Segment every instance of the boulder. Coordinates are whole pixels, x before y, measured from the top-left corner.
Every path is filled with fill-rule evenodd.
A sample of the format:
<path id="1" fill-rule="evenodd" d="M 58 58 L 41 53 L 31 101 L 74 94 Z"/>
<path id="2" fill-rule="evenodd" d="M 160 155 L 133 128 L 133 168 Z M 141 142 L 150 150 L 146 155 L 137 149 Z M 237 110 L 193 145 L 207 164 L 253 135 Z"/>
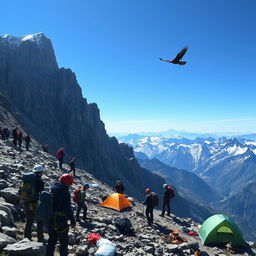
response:
<path id="1" fill-rule="evenodd" d="M 6 181 L 2 179 L 1 181 L 0 179 L 0 190 L 4 189 L 8 187 L 8 183 Z"/>
<path id="2" fill-rule="evenodd" d="M 0 204 L 0 217 L 2 225 L 2 226 L 5 225 L 9 225 L 14 223 L 14 219 L 10 209 L 6 206 Z"/>
<path id="3" fill-rule="evenodd" d="M 1 250 L 9 244 L 9 245 L 12 244 L 16 243 L 16 240 L 9 236 L 5 234 L 1 233 L 0 234 L 0 250 Z"/>
<path id="4" fill-rule="evenodd" d="M 18 204 L 19 202 L 19 198 L 18 189 L 12 188 L 6 188 L 0 191 L 0 195 L 6 200 L 6 202 L 13 204 Z"/>
<path id="5" fill-rule="evenodd" d="M 42 245 L 44 244 L 42 243 L 31 241 L 28 239 L 26 238 L 16 243 L 10 244 L 5 247 L 3 251 L 9 255 L 12 256 L 45 256 L 46 250 L 46 246 Z"/>
<path id="6" fill-rule="evenodd" d="M 2 228 L 3 233 L 15 239 L 16 239 L 17 235 L 17 229 L 14 227 L 10 228 L 12 227 L 5 226 L 3 227 Z"/>
<path id="7" fill-rule="evenodd" d="M 88 254 L 88 246 L 86 245 L 82 245 L 84 246 L 78 246 L 76 252 L 76 256 L 87 256 Z"/>

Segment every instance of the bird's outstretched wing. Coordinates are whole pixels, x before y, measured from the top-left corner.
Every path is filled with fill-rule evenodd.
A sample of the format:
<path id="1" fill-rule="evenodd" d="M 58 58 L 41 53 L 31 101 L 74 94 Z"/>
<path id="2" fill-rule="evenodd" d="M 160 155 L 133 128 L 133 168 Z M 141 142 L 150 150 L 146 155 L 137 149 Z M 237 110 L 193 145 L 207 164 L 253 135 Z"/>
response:
<path id="1" fill-rule="evenodd" d="M 172 62 L 170 60 L 166 60 L 159 57 L 160 60 L 166 62 Z"/>
<path id="2" fill-rule="evenodd" d="M 182 58 L 186 52 L 188 48 L 189 47 L 184 47 L 177 55 L 173 60 L 175 61 L 179 61 L 181 58 L 182 60 Z"/>

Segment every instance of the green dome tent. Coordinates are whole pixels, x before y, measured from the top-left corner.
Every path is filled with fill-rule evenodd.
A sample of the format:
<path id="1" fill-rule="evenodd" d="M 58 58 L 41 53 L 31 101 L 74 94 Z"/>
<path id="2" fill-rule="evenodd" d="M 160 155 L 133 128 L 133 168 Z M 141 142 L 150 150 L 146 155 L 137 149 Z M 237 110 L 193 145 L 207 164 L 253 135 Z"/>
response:
<path id="1" fill-rule="evenodd" d="M 199 235 L 202 241 L 203 245 L 224 244 L 230 242 L 231 242 L 239 246 L 243 246 L 245 243 L 241 232 L 237 225 L 228 217 L 222 214 L 217 214 L 210 217 L 206 220 L 204 222 L 200 228 L 199 231 Z"/>

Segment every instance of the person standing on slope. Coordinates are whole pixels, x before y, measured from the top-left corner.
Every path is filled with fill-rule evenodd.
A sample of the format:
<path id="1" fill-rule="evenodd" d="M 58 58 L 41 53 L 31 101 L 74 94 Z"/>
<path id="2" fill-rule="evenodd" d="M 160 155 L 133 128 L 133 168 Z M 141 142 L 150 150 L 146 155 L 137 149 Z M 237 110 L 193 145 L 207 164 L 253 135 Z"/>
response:
<path id="1" fill-rule="evenodd" d="M 18 144 L 19 148 L 21 148 L 23 137 L 23 133 L 21 129 L 19 129 L 17 133 Z"/>
<path id="2" fill-rule="evenodd" d="M 51 186 L 51 193 L 53 193 L 53 218 L 47 223 L 49 237 L 46 250 L 46 256 L 54 256 L 54 252 L 57 241 L 59 241 L 60 245 L 59 250 L 61 256 L 68 256 L 68 240 L 69 226 L 67 222 L 70 219 L 72 229 L 76 227 L 76 224 L 71 206 L 71 197 L 69 191 L 70 186 L 75 183 L 71 174 L 64 174 L 60 177 L 59 182 L 55 183 Z"/>
<path id="3" fill-rule="evenodd" d="M 27 133 L 24 137 L 25 144 L 26 150 L 29 150 L 31 139 L 29 133 Z"/>
<path id="4" fill-rule="evenodd" d="M 87 184 L 84 184 L 82 190 L 81 188 L 77 189 L 74 193 L 74 200 L 77 204 L 76 221 L 79 222 L 80 220 L 79 214 L 80 214 L 81 209 L 83 209 L 83 220 L 86 220 L 87 218 L 87 207 L 85 203 L 86 199 L 86 191 L 89 187 L 89 184 L 85 183 Z"/>
<path id="5" fill-rule="evenodd" d="M 76 177 L 75 171 L 75 167 L 76 159 L 77 158 L 73 157 L 69 164 L 70 166 L 70 170 L 67 172 L 69 173 L 73 171 L 73 176 Z"/>
<path id="6" fill-rule="evenodd" d="M 12 130 L 13 144 L 16 148 L 17 145 L 18 135 L 17 136 L 18 128 L 16 127 Z"/>
<path id="7" fill-rule="evenodd" d="M 43 152 L 49 153 L 48 145 L 46 144 L 42 146 Z"/>
<path id="8" fill-rule="evenodd" d="M 167 208 L 167 216 L 170 216 L 170 203 L 171 199 L 173 199 L 175 195 L 174 194 L 173 188 L 172 187 L 167 185 L 168 184 L 164 184 L 163 187 L 165 190 L 164 194 L 163 195 L 163 203 L 162 214 L 159 216 L 164 217 L 165 212 L 165 208 Z"/>
<path id="9" fill-rule="evenodd" d="M 123 194 L 123 193 L 125 189 L 125 188 L 122 181 L 117 180 L 116 182 L 115 189 L 116 193 L 118 193 Z"/>
<path id="10" fill-rule="evenodd" d="M 42 165 L 35 165 L 32 171 L 35 175 L 35 180 L 31 182 L 35 185 L 31 184 L 31 186 L 35 186 L 36 187 L 32 188 L 31 194 L 34 189 L 35 189 L 35 195 L 26 194 L 28 199 L 29 200 L 25 200 L 24 205 L 24 210 L 26 218 L 26 223 L 24 231 L 24 237 L 29 239 L 30 241 L 31 239 L 31 229 L 34 221 L 35 213 L 36 206 L 39 195 L 40 192 L 44 190 L 44 183 L 42 179 L 42 175 L 45 169 Z M 42 242 L 44 241 L 43 230 L 43 224 L 41 221 L 37 221 L 37 234 L 38 242 Z M 22 198 L 22 193 L 21 196 Z"/>
<path id="11" fill-rule="evenodd" d="M 63 160 L 65 155 L 64 150 L 65 149 L 61 148 L 57 150 L 57 157 L 59 161 L 59 168 L 62 169 Z"/>
<path id="12" fill-rule="evenodd" d="M 158 205 L 158 200 L 157 196 L 154 192 L 150 192 L 150 190 L 148 187 L 145 191 L 146 195 L 145 200 L 141 203 L 145 205 L 146 205 L 146 215 L 149 226 L 152 226 L 153 222 L 153 213 L 154 207 Z"/>

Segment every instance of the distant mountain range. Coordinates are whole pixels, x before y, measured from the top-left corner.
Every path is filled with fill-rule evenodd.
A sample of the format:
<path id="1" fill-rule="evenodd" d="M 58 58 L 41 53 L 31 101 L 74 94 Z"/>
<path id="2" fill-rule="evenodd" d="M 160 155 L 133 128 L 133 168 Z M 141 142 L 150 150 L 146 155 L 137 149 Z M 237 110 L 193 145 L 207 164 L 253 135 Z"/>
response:
<path id="1" fill-rule="evenodd" d="M 228 139 L 224 137 L 217 139 L 211 137 L 203 138 L 197 138 L 192 140 L 185 138 L 181 138 L 149 136 L 141 138 L 128 136 L 126 137 L 119 138 L 120 141 L 125 142 L 134 148 L 136 158 L 147 159 L 155 158 L 167 165 L 181 169 L 190 171 L 195 173 L 223 196 L 227 197 L 238 192 L 241 192 L 248 182 L 256 181 L 255 171 L 256 167 L 256 158 L 255 154 L 256 150 L 256 141 L 248 140 L 242 138 L 236 139 L 237 138 Z"/>
<path id="2" fill-rule="evenodd" d="M 210 188 L 210 186 L 195 174 L 191 172 L 166 165 L 157 159 L 156 158 L 150 159 L 143 159 L 137 158 L 141 166 L 165 178 L 168 183 L 176 188 L 182 196 L 182 197 L 186 198 L 191 201 L 195 201 L 202 202 L 206 205 L 212 201 L 216 201 L 220 199 L 220 197 L 217 192 Z"/>
<path id="3" fill-rule="evenodd" d="M 125 142 L 134 148 L 135 155 L 141 166 L 150 170 L 164 177 L 168 183 L 174 185 L 181 195 L 188 200 L 200 202 L 205 208 L 210 202 L 210 206 L 218 212 L 221 212 L 233 217 L 239 225 L 247 239 L 255 239 L 256 235 L 254 228 L 255 224 L 254 215 L 255 215 L 256 203 L 255 199 L 256 195 L 256 141 L 242 137 L 234 138 L 225 138 L 227 137 L 215 138 L 210 137 L 190 139 L 181 137 L 171 137 L 130 135 L 128 136 L 119 138 L 119 141 Z"/>
<path id="4" fill-rule="evenodd" d="M 182 137 L 190 139 L 201 138 L 211 137 L 216 138 L 224 137 L 231 138 L 235 137 L 240 138 L 242 138 L 256 140 L 256 134 L 250 132 L 246 133 L 232 132 L 222 132 L 202 133 L 183 131 L 179 131 L 172 129 L 170 129 L 166 131 L 156 132 L 149 132 L 129 133 L 109 133 L 109 136 L 114 136 L 120 139 L 124 138 L 128 139 L 128 138 L 132 139 L 137 138 L 142 138 L 148 136 L 153 137 L 151 136 L 164 137 L 173 137 L 180 138 Z"/>

